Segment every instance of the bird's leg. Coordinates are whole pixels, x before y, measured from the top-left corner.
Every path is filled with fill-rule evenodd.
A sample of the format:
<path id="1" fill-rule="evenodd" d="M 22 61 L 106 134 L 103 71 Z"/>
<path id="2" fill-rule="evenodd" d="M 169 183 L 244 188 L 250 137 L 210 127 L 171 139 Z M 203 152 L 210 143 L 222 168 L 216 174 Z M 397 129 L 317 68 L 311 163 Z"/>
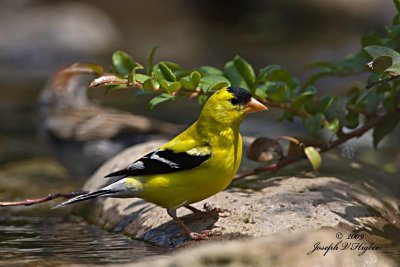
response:
<path id="1" fill-rule="evenodd" d="M 212 236 L 216 234 L 211 231 L 212 230 L 206 230 L 199 233 L 195 232 L 193 232 L 177 217 L 175 209 L 167 209 L 167 211 L 168 215 L 172 217 L 175 222 L 181 227 L 185 234 L 189 236 L 192 240 L 202 240 L 207 239 Z"/>
<path id="2" fill-rule="evenodd" d="M 167 212 L 169 216 L 173 218 L 173 219 L 183 230 L 186 234 L 190 236 L 191 232 L 189 228 L 177 217 L 176 210 L 174 209 L 167 209 Z"/>
<path id="3" fill-rule="evenodd" d="M 217 215 L 218 215 L 221 213 L 227 212 L 227 210 L 219 208 L 213 208 L 206 204 L 204 204 L 204 211 L 198 209 L 194 207 L 189 205 L 185 205 L 184 207 L 188 209 L 194 213 L 204 218 L 211 217 Z"/>

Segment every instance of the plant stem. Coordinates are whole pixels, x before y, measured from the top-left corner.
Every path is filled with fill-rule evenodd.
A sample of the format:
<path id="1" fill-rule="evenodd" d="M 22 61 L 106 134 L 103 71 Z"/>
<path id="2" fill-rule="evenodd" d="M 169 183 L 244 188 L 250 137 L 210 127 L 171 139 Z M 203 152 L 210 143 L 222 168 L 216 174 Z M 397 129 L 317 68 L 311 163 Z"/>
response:
<path id="1" fill-rule="evenodd" d="M 50 194 L 47 196 L 39 198 L 31 199 L 27 199 L 19 201 L 1 202 L 0 203 L 0 207 L 21 206 L 28 206 L 43 203 L 58 198 L 62 198 L 67 199 L 80 195 L 87 193 L 86 191 L 75 191 L 77 192 L 63 193 L 58 193 Z"/>
<path id="2" fill-rule="evenodd" d="M 326 152 L 344 143 L 353 138 L 357 138 L 361 136 L 369 130 L 380 124 L 385 122 L 388 119 L 396 115 L 400 112 L 400 108 L 399 108 L 392 112 L 389 112 L 381 116 L 376 117 L 372 119 L 366 124 L 350 132 L 342 134 L 339 138 L 331 142 L 324 146 L 318 147 L 317 148 L 320 153 Z M 256 168 L 250 171 L 239 173 L 233 179 L 240 179 L 248 176 L 257 174 L 262 172 L 271 171 L 275 171 L 300 160 L 305 159 L 305 154 L 298 154 L 298 155 L 286 158 L 282 160 L 272 164 Z"/>
<path id="3" fill-rule="evenodd" d="M 385 79 L 379 80 L 375 82 L 372 82 L 366 85 L 366 89 L 369 89 L 375 86 L 380 85 L 384 83 L 386 83 L 396 79 L 400 78 L 400 76 L 398 73 L 397 75 L 393 75 L 390 77 Z"/>

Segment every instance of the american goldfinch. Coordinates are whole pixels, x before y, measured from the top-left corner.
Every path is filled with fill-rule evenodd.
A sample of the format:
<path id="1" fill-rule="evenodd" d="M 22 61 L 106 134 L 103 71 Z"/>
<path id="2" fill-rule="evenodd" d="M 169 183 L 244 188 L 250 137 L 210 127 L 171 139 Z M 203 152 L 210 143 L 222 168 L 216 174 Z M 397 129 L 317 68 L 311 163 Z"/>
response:
<path id="1" fill-rule="evenodd" d="M 41 136 L 47 144 L 57 159 L 70 173 L 71 177 L 86 178 L 92 174 L 102 164 L 108 159 L 127 147 L 146 141 L 154 134 L 163 134 L 171 136 L 179 133 L 179 127 L 173 124 L 160 121 L 109 108 L 101 107 L 90 101 L 86 94 L 90 82 L 95 76 L 91 69 L 82 65 L 76 64 L 69 67 L 64 68 L 54 74 L 45 87 L 38 100 L 39 114 L 38 124 Z"/>
<path id="2" fill-rule="evenodd" d="M 227 87 L 216 91 L 206 102 L 197 121 L 187 129 L 172 140 L 158 149 L 144 156 L 131 164 L 125 169 L 110 173 L 105 177 L 119 177 L 119 180 L 96 191 L 78 196 L 60 204 L 59 207 L 85 200 L 101 197 L 115 197 L 120 198 L 137 197 L 160 206 L 166 208 L 168 213 L 191 239 L 205 239 L 211 234 L 208 230 L 200 233 L 193 232 L 177 217 L 176 210 L 181 207 L 185 207 L 194 212 L 202 212 L 189 205 L 207 198 L 225 189 L 231 182 L 240 165 L 242 153 L 242 140 L 239 131 L 239 126 L 246 114 L 267 109 L 263 104 L 251 97 L 250 93 L 245 89 L 233 87 Z"/>

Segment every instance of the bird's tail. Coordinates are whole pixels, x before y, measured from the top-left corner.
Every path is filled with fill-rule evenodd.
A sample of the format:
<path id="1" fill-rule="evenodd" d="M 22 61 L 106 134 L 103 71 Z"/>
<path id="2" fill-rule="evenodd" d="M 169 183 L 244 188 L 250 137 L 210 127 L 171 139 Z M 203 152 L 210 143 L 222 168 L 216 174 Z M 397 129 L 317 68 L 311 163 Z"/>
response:
<path id="1" fill-rule="evenodd" d="M 101 189 L 100 190 L 78 196 L 68 200 L 54 207 L 53 208 L 53 209 L 58 208 L 60 208 L 77 202 L 84 201 L 96 198 L 103 196 L 111 196 L 117 192 L 113 190 Z"/>

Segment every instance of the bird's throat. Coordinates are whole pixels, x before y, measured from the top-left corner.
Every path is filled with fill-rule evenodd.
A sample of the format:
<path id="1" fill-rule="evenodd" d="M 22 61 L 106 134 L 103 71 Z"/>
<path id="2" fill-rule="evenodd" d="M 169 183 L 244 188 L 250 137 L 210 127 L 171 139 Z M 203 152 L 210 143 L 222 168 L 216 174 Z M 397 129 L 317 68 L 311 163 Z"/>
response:
<path id="1" fill-rule="evenodd" d="M 214 143 L 214 140 L 218 140 L 218 142 L 230 143 L 234 143 L 238 137 L 239 133 L 240 122 L 229 124 L 219 123 L 209 117 L 208 119 L 213 121 L 203 120 L 198 120 L 196 124 L 196 129 L 198 134 L 209 141 L 210 143 Z"/>

